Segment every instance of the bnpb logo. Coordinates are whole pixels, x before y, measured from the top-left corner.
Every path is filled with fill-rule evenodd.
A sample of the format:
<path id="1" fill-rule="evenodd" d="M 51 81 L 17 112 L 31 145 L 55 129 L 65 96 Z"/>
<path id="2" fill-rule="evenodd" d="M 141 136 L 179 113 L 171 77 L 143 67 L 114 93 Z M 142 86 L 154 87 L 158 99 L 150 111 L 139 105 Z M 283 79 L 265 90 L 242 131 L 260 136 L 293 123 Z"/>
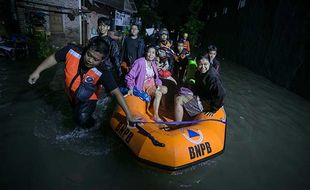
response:
<path id="1" fill-rule="evenodd" d="M 86 76 L 85 81 L 87 83 L 92 83 L 94 80 L 94 78 L 90 76 Z"/>
<path id="2" fill-rule="evenodd" d="M 201 131 L 198 129 L 193 128 L 189 129 L 183 129 L 185 128 L 181 129 L 180 130 L 182 134 L 186 139 L 194 144 L 199 144 L 201 143 L 203 139 L 203 135 Z"/>

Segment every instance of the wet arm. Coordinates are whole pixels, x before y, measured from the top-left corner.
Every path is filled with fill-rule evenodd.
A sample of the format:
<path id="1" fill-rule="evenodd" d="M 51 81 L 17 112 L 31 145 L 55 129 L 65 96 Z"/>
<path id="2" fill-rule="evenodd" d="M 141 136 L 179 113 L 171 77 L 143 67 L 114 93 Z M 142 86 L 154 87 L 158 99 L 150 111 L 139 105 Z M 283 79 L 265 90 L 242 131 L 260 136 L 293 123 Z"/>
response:
<path id="1" fill-rule="evenodd" d="M 40 76 L 40 73 L 45 70 L 57 64 L 57 62 L 55 58 L 55 54 L 53 54 L 51 55 L 44 60 L 35 70 L 29 77 L 28 81 L 30 84 L 34 84 Z"/>
<path id="2" fill-rule="evenodd" d="M 130 121 L 133 122 L 134 120 L 134 119 L 131 114 L 123 96 L 119 89 L 120 88 L 117 88 L 111 91 L 112 96 L 113 94 L 116 98 L 118 103 L 121 107 L 125 113 L 126 114 L 126 118 Z"/>

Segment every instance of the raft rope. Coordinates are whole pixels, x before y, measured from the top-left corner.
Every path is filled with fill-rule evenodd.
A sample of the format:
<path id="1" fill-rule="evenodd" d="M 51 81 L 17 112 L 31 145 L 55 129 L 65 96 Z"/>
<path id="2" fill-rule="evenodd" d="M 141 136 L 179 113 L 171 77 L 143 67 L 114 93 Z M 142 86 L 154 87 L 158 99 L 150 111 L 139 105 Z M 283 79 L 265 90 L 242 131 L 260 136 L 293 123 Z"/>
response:
<path id="1" fill-rule="evenodd" d="M 175 125 L 180 125 L 184 124 L 182 125 L 189 124 L 195 124 L 203 122 L 211 121 L 220 122 L 226 124 L 226 123 L 225 119 L 203 119 L 205 120 L 200 120 L 184 121 L 179 121 L 167 122 L 161 121 L 163 122 L 155 122 L 157 121 L 152 122 L 142 121 L 137 121 L 133 123 L 153 124 L 158 124 Z"/>
<path id="2" fill-rule="evenodd" d="M 183 121 L 165 122 L 147 122 L 139 120 L 140 121 L 133 122 L 135 127 L 138 129 L 141 134 L 146 136 L 152 141 L 153 145 L 161 147 L 165 147 L 165 144 L 160 142 L 154 138 L 151 134 L 144 129 L 142 128 L 144 127 L 139 126 L 138 123 L 149 124 L 158 124 L 175 125 L 194 124 L 202 122 L 212 121 L 219 122 L 226 124 L 226 122 L 223 118 L 222 120 L 218 119 L 203 119 L 205 120 L 201 120 Z"/>
<path id="3" fill-rule="evenodd" d="M 160 142 L 153 137 L 153 136 L 140 126 L 138 125 L 136 125 L 136 129 L 137 127 L 140 133 L 146 136 L 152 141 L 153 145 L 161 147 L 165 147 L 165 144 Z"/>

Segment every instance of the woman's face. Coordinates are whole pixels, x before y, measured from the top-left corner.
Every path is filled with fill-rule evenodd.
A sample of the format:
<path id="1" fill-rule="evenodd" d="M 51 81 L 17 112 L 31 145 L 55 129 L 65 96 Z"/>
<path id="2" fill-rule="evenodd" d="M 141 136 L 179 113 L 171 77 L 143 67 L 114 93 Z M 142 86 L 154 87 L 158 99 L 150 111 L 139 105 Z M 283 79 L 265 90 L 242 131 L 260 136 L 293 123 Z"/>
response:
<path id="1" fill-rule="evenodd" d="M 155 48 L 149 48 L 146 55 L 146 59 L 149 61 L 155 60 L 154 59 L 156 56 L 156 52 Z"/>
<path id="2" fill-rule="evenodd" d="M 201 73 L 206 73 L 209 69 L 210 65 L 209 61 L 205 58 L 201 58 L 203 59 L 200 59 L 198 66 L 198 71 Z"/>

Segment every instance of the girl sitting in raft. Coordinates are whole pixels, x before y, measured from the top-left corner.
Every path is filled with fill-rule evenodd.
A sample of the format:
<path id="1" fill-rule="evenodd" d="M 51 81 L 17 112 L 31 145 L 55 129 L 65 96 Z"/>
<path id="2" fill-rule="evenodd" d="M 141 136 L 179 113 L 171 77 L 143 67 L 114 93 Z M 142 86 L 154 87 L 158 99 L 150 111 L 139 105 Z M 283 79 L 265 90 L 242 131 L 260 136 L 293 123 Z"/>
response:
<path id="1" fill-rule="evenodd" d="M 135 87 L 139 90 L 143 90 L 152 97 L 156 96 L 155 97 L 153 104 L 154 111 L 153 120 L 157 122 L 162 121 L 158 113 L 160 102 L 163 94 L 166 94 L 168 90 L 167 87 L 162 85 L 162 81 L 160 80 L 155 61 L 156 53 L 155 47 L 151 46 L 147 47 L 145 57 L 140 58 L 136 60 L 133 64 L 131 69 L 125 78 L 127 86 L 129 89 L 128 94 L 133 96 L 133 88 Z"/>
<path id="2" fill-rule="evenodd" d="M 171 76 L 172 74 L 170 70 L 172 70 L 172 65 L 173 64 L 169 63 L 169 59 L 165 48 L 160 48 L 158 51 L 157 64 L 157 68 L 159 73 L 159 77 L 165 79 L 167 79 L 173 81 L 177 86 L 177 83 L 175 79 Z"/>

